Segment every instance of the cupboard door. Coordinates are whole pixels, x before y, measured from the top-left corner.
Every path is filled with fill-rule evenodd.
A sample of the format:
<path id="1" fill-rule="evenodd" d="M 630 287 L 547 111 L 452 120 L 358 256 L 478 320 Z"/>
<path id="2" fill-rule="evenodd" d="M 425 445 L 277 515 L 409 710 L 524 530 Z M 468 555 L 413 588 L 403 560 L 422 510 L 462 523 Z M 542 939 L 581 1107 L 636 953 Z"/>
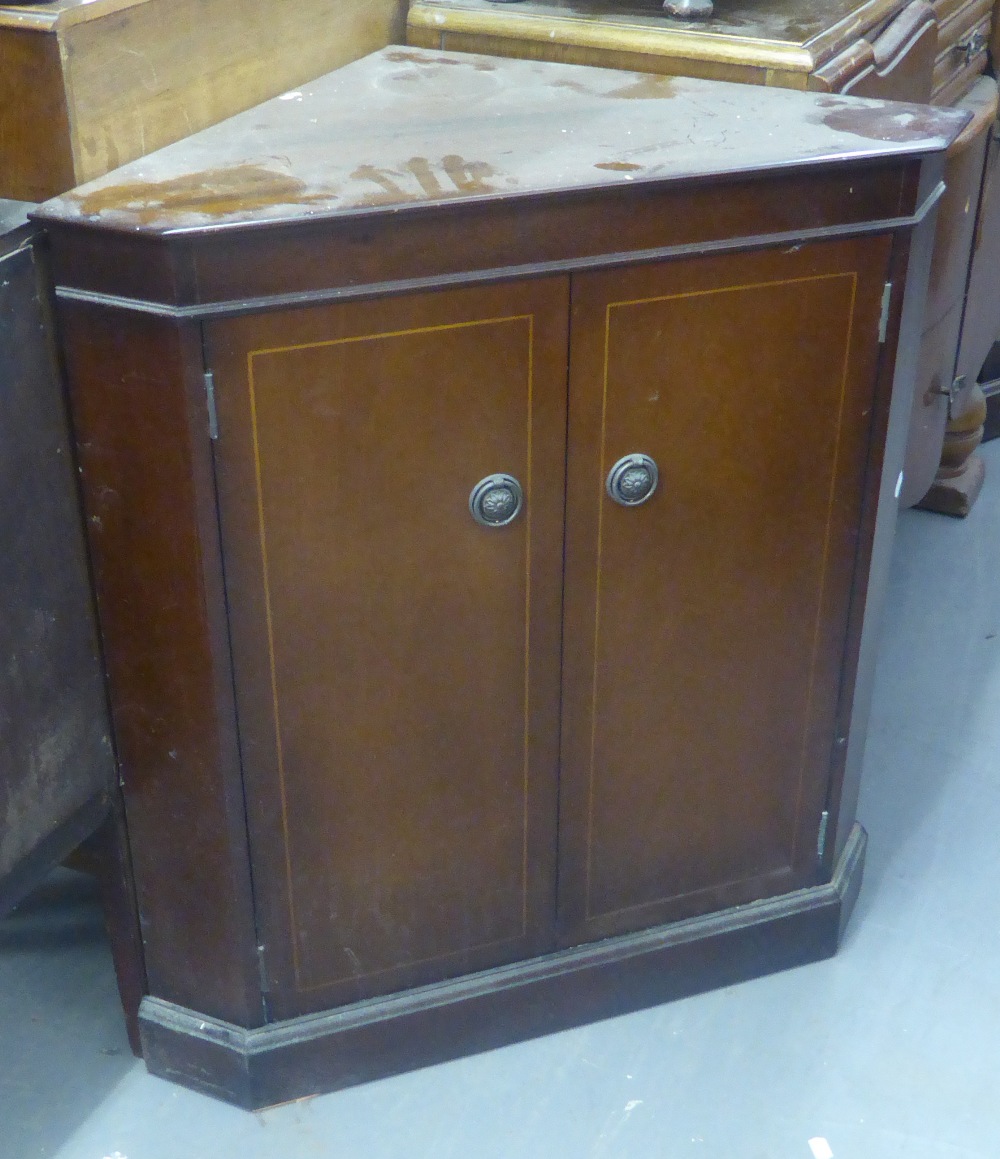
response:
<path id="1" fill-rule="evenodd" d="M 561 938 L 570 944 L 758 899 L 815 882 L 818 830 L 828 787 L 864 492 L 878 359 L 880 309 L 891 241 L 880 237 L 591 273 L 574 278 L 572 300 L 560 872 Z M 608 498 L 605 481 L 617 460 L 634 452 L 651 456 L 660 470 L 658 488 L 644 504 L 627 508 Z"/>
<path id="2" fill-rule="evenodd" d="M 254 880 L 273 1017 L 285 1017 L 542 952 L 552 946 L 554 910 L 568 282 L 558 278 L 286 311 L 212 323 L 207 334 L 221 429 L 216 455 Z M 523 510 L 508 525 L 483 527 L 470 514 L 470 491 L 496 472 L 514 476 L 524 490 Z"/>

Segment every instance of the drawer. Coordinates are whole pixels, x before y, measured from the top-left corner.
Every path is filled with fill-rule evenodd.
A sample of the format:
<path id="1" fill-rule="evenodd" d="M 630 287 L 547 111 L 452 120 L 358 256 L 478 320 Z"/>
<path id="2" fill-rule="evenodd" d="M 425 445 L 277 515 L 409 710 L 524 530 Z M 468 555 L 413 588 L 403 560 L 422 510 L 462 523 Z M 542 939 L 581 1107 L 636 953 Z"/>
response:
<path id="1" fill-rule="evenodd" d="M 973 50 L 978 43 L 983 46 L 977 51 L 953 51 L 938 60 L 933 69 L 931 102 L 940 105 L 950 105 L 961 99 L 971 88 L 977 79 L 985 73 L 988 63 L 987 38 L 990 26 L 988 18 L 973 30 L 972 36 L 978 36 L 975 41 L 970 40 Z"/>
<path id="2" fill-rule="evenodd" d="M 951 55 L 960 54 L 964 58 L 969 58 L 987 47 L 990 21 L 993 6 L 991 0 L 969 0 L 943 18 L 939 14 L 938 49 L 937 60 L 940 61 Z M 980 42 L 974 33 L 983 31 L 984 25 L 986 30 L 983 44 L 979 47 Z"/>
<path id="3" fill-rule="evenodd" d="M 932 6 L 940 28 L 951 22 L 958 13 L 970 7 L 970 0 L 932 0 Z M 942 49 L 947 44 L 943 34 L 939 33 L 939 43 Z"/>
<path id="4" fill-rule="evenodd" d="M 986 70 L 988 45 L 991 28 L 992 0 L 975 0 L 959 5 L 947 0 L 937 10 L 940 23 L 938 41 L 938 53 L 934 64 L 932 93 L 936 103 L 951 103 L 965 93 L 977 77 Z M 948 95 L 947 101 L 941 97 L 946 91 Z"/>

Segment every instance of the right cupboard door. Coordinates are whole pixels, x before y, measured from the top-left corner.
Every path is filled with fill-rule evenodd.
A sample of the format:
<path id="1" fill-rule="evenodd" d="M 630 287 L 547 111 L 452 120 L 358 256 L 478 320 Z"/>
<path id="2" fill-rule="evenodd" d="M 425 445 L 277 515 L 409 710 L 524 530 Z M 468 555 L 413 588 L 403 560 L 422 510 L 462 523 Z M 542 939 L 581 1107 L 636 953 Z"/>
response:
<path id="1" fill-rule="evenodd" d="M 859 528 L 866 486 L 880 353 L 879 322 L 892 240 L 880 236 L 747 254 L 716 256 L 587 273 L 574 278 L 572 296 L 559 892 L 560 943 L 569 945 L 748 902 L 816 882 L 818 832 L 837 747 L 836 729 L 852 593 L 859 580 Z M 659 468 L 657 488 L 646 501 L 627 507 L 609 495 L 606 480 L 620 459 L 645 454 Z M 641 498 L 646 467 L 633 464 L 621 498 Z"/>

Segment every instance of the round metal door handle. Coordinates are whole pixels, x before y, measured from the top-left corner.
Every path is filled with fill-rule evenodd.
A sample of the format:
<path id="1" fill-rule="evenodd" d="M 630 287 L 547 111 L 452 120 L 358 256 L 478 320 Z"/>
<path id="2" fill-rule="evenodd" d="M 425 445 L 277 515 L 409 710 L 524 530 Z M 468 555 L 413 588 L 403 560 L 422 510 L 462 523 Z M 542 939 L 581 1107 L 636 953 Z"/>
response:
<path id="1" fill-rule="evenodd" d="M 654 460 L 646 454 L 634 453 L 625 456 L 617 461 L 608 474 L 606 486 L 607 492 L 611 499 L 623 506 L 630 507 L 640 505 L 648 500 L 656 490 L 658 482 L 658 469 Z"/>
<path id="2" fill-rule="evenodd" d="M 506 526 L 516 519 L 524 504 L 523 490 L 517 479 L 509 474 L 499 473 L 488 476 L 477 483 L 470 494 L 469 503 L 470 512 L 475 521 L 482 526 L 492 528 Z"/>

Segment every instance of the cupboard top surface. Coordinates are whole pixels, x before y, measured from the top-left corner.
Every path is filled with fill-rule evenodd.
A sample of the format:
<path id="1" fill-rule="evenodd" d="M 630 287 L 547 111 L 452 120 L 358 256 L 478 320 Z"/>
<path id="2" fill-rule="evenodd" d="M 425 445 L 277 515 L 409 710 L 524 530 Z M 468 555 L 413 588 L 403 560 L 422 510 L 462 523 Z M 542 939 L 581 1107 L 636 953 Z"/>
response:
<path id="1" fill-rule="evenodd" d="M 944 150 L 965 123 L 968 115 L 954 110 L 595 68 L 397 47 L 383 50 L 146 157 L 45 204 L 39 217 L 151 233 L 395 211 L 404 207 L 712 177 L 816 165 L 919 155 Z"/>
<path id="2" fill-rule="evenodd" d="M 905 6 L 905 0 L 732 0 L 716 0 L 714 13 L 709 20 L 685 21 L 664 15 L 661 0 L 528 0 L 512 8 L 498 9 L 493 0 L 414 0 L 408 17 L 412 26 L 458 32 L 485 32 L 487 23 L 494 34 L 535 39 L 553 34 L 556 41 L 582 44 L 600 36 L 608 45 L 626 44 L 660 54 L 684 55 L 693 51 L 703 59 L 728 60 L 733 52 L 753 46 L 765 58 L 769 47 L 776 58 L 772 63 L 808 71 L 833 53 L 853 43 L 866 32 L 890 19 Z M 633 43 L 641 37 L 646 44 Z"/>

